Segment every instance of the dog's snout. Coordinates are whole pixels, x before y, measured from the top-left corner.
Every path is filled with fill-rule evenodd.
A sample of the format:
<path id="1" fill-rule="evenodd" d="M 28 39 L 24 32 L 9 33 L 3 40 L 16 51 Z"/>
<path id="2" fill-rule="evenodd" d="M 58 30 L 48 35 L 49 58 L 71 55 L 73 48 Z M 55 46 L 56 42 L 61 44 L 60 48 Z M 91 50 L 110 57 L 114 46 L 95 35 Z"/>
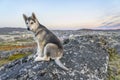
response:
<path id="1" fill-rule="evenodd" d="M 28 30 L 30 30 L 29 26 L 27 29 Z"/>

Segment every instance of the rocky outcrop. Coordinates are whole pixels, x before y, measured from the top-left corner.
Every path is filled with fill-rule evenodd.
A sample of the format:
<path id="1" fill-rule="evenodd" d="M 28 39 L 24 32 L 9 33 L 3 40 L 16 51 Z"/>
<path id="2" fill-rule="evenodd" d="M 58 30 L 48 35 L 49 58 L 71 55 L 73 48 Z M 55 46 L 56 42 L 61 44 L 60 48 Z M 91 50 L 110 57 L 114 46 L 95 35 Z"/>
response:
<path id="1" fill-rule="evenodd" d="M 52 59 L 50 62 L 41 61 L 43 62 L 34 62 L 33 57 L 34 54 L 31 55 L 27 57 L 17 60 L 5 65 L 0 68 L 0 79 L 3 80 L 101 80 L 99 79 L 103 80 L 106 78 L 108 62 L 108 54 L 106 50 L 101 46 L 100 42 L 100 38 L 98 36 L 92 35 L 94 36 L 87 35 L 85 36 L 73 36 L 65 40 L 64 41 L 64 55 L 61 61 L 65 66 L 71 69 L 70 71 L 66 71 L 62 70 L 59 66 L 58 67 Z"/>

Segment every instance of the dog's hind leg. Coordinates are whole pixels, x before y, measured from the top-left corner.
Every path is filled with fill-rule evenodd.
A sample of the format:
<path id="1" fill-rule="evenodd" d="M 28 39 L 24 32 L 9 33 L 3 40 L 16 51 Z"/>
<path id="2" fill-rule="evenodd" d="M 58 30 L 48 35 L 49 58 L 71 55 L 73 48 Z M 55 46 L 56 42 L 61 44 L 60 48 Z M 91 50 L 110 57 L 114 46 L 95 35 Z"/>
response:
<path id="1" fill-rule="evenodd" d="M 51 59 L 49 58 L 56 59 L 58 51 L 58 49 L 57 45 L 52 43 L 49 43 L 47 44 L 46 45 L 43 50 L 44 50 L 43 53 L 43 57 L 38 58 L 39 60 L 40 62 L 40 60 L 43 61 L 44 60 L 45 61 L 49 61 Z"/>
<path id="2" fill-rule="evenodd" d="M 48 46 L 45 46 L 44 49 L 43 53 L 43 57 L 39 56 L 38 55 L 35 59 L 35 61 L 49 61 L 50 60 L 50 56 L 48 56 L 49 52 L 48 53 L 49 49 L 48 51 Z"/>
<path id="3" fill-rule="evenodd" d="M 62 54 L 58 54 L 60 53 L 57 45 L 52 43 L 48 43 L 44 48 L 44 56 L 45 60 L 49 60 L 51 57 L 51 59 L 55 59 L 62 56 L 60 55 Z"/>
<path id="4" fill-rule="evenodd" d="M 45 45 L 44 50 L 42 60 L 47 61 L 51 60 L 50 59 L 50 55 L 48 54 L 50 54 L 49 51 L 48 47 L 46 46 Z"/>

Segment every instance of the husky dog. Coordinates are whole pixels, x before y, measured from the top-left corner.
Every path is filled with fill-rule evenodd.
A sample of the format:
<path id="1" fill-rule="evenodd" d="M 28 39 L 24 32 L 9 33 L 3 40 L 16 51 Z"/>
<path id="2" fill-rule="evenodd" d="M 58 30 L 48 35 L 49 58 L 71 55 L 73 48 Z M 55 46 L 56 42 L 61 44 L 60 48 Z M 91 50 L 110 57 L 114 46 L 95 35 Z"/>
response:
<path id="1" fill-rule="evenodd" d="M 63 47 L 59 39 L 50 31 L 44 26 L 40 24 L 34 13 L 32 13 L 32 16 L 28 17 L 24 14 L 23 13 L 23 17 L 27 26 L 27 29 L 30 31 L 32 31 L 35 37 L 36 43 L 37 41 L 37 46 L 38 46 L 36 55 L 37 57 L 36 56 L 35 61 L 49 61 L 51 59 L 55 60 L 56 64 L 60 66 L 61 68 L 65 70 L 70 70 L 61 63 L 60 59 L 63 55 Z"/>

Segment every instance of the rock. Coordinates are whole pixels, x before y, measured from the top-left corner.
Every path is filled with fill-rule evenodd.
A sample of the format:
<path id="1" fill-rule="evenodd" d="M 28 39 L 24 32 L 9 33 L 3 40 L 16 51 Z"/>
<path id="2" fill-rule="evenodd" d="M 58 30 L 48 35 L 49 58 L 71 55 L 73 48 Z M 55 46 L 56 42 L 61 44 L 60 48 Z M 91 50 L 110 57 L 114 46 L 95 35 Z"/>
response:
<path id="1" fill-rule="evenodd" d="M 62 69 L 57 65 L 56 65 L 54 61 L 52 60 L 48 62 L 43 61 L 41 62 L 34 62 L 32 55 L 29 56 L 12 62 L 1 67 L 0 70 L 0 79 L 3 80 L 102 80 L 106 79 L 107 70 L 108 62 L 108 54 L 104 48 L 103 49 L 99 43 L 99 39 L 98 36 L 92 36 L 86 35 L 88 36 L 71 36 L 75 38 L 70 38 L 65 40 L 64 49 L 64 55 L 61 61 L 65 66 L 71 69 L 70 71 L 66 71 Z"/>

